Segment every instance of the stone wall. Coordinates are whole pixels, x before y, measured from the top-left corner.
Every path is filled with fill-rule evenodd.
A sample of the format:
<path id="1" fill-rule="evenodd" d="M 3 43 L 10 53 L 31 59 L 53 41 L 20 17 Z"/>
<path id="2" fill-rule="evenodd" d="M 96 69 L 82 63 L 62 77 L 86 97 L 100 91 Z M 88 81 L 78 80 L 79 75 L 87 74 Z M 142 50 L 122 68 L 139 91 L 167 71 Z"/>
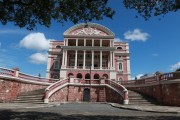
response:
<path id="1" fill-rule="evenodd" d="M 39 89 L 45 88 L 48 86 L 40 85 L 30 84 L 22 83 L 14 81 L 0 80 L 0 102 L 10 102 L 17 98 L 17 97 L 20 93 L 25 92 L 31 91 Z"/>
<path id="2" fill-rule="evenodd" d="M 91 92 L 90 91 L 90 96 L 91 102 L 109 102 L 122 103 L 123 101 L 122 97 L 116 92 L 111 89 L 104 86 L 103 88 L 103 86 L 99 87 L 95 87 L 91 86 L 93 87 L 76 86 L 69 86 L 65 87 L 61 89 L 56 92 L 51 96 L 50 95 L 49 102 L 67 102 L 65 101 L 72 102 L 79 102 L 83 101 L 83 95 L 84 89 L 89 88 Z"/>
<path id="3" fill-rule="evenodd" d="M 128 87 L 128 89 L 136 91 L 143 94 L 148 95 L 156 99 L 159 103 L 163 105 L 180 106 L 180 83 L 170 83 L 166 84 L 160 84 L 148 86 L 134 87 Z"/>

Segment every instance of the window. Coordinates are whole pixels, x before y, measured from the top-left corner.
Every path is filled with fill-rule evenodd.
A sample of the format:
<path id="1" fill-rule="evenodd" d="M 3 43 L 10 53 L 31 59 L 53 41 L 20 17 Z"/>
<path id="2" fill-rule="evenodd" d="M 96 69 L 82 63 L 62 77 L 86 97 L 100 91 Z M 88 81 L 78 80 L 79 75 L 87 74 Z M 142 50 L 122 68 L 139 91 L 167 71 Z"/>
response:
<path id="1" fill-rule="evenodd" d="M 58 76 L 56 75 L 53 76 L 54 79 L 58 79 Z"/>
<path id="2" fill-rule="evenodd" d="M 118 71 L 122 71 L 123 69 L 122 63 L 119 63 L 118 69 L 120 70 Z"/>
<path id="3" fill-rule="evenodd" d="M 106 67 L 106 62 L 104 62 L 106 61 L 102 62 L 102 67 Z"/>
<path id="4" fill-rule="evenodd" d="M 59 69 L 59 61 L 57 60 L 55 60 L 54 65 L 54 69 Z"/>

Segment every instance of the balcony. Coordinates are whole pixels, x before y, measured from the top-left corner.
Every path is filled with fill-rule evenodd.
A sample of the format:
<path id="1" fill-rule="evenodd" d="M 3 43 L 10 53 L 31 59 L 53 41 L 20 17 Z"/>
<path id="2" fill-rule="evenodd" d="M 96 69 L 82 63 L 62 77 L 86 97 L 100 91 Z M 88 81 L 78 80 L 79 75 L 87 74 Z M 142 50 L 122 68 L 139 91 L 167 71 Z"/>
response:
<path id="1" fill-rule="evenodd" d="M 91 70 L 89 69 L 94 70 L 111 70 L 111 68 L 109 67 L 105 67 L 99 68 L 101 67 L 96 67 L 92 68 L 91 66 L 85 66 L 85 68 L 82 66 L 76 66 L 78 67 L 72 66 L 65 66 L 61 69 L 72 69 L 85 70 Z"/>

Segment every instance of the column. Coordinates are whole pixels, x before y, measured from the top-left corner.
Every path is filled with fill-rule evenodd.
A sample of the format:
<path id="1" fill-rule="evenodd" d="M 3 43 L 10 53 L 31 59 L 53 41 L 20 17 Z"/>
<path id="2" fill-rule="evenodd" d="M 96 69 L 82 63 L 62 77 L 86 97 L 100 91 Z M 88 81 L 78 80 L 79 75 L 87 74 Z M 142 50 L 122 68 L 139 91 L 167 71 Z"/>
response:
<path id="1" fill-rule="evenodd" d="M 113 70 L 115 66 L 114 63 L 115 59 L 114 61 L 114 50 L 112 53 L 112 64 Z"/>
<path id="2" fill-rule="evenodd" d="M 65 69 L 67 66 L 67 49 L 65 52 Z"/>
<path id="3" fill-rule="evenodd" d="M 100 69 L 102 69 L 102 51 L 100 51 Z"/>
<path id="4" fill-rule="evenodd" d="M 102 39 L 100 39 L 100 47 L 102 47 Z"/>
<path id="5" fill-rule="evenodd" d="M 112 47 L 114 47 L 114 42 L 112 38 L 111 43 L 112 41 Z"/>
<path id="6" fill-rule="evenodd" d="M 64 67 L 64 53 L 65 55 L 64 50 L 63 51 L 62 62 L 62 67 Z"/>
<path id="7" fill-rule="evenodd" d="M 94 69 L 94 51 L 92 49 L 91 53 L 92 51 L 92 59 L 91 68 Z"/>
<path id="8" fill-rule="evenodd" d="M 112 69 L 112 51 L 110 51 L 110 69 Z"/>
<path id="9" fill-rule="evenodd" d="M 92 47 L 94 47 L 94 39 L 92 39 Z"/>
<path id="10" fill-rule="evenodd" d="M 86 39 L 84 39 L 84 46 L 86 46 Z"/>
<path id="11" fill-rule="evenodd" d="M 66 46 L 68 46 L 68 39 L 66 39 Z"/>
<path id="12" fill-rule="evenodd" d="M 86 58 L 86 50 L 84 50 L 84 54 L 83 61 L 83 69 L 85 69 L 85 68 L 86 64 L 85 66 Z"/>
<path id="13" fill-rule="evenodd" d="M 77 69 L 77 50 L 75 50 L 75 64 L 74 68 Z"/>
<path id="14" fill-rule="evenodd" d="M 76 46 L 78 46 L 78 39 L 76 39 Z"/>
<path id="15" fill-rule="evenodd" d="M 130 58 L 131 57 L 127 56 L 127 68 L 128 80 L 130 80 Z"/>
<path id="16" fill-rule="evenodd" d="M 110 41 L 110 47 L 112 47 L 111 40 Z"/>

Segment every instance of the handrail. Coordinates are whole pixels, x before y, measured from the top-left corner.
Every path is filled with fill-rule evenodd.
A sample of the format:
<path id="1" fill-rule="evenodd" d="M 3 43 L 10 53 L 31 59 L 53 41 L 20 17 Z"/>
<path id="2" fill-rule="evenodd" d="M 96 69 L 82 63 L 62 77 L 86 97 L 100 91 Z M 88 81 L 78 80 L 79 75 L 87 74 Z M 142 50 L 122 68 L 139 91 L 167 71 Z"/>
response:
<path id="1" fill-rule="evenodd" d="M 139 85 L 146 84 L 159 83 L 161 81 L 169 81 L 173 80 L 180 79 L 180 71 L 175 71 L 177 72 L 172 72 L 161 74 L 154 76 L 143 78 L 135 80 L 121 81 L 121 84 L 124 85 Z"/>
<path id="2" fill-rule="evenodd" d="M 116 89 L 122 93 L 121 95 L 124 95 L 122 97 L 125 99 L 129 99 L 125 97 L 128 97 L 128 90 L 122 85 L 112 80 L 108 79 L 107 79 L 105 83 L 111 86 Z"/>
<path id="3" fill-rule="evenodd" d="M 58 80 L 52 79 L 48 79 L 41 77 L 34 76 L 22 73 L 19 73 L 18 77 L 21 78 L 27 79 L 31 80 L 40 81 L 46 82 L 53 83 Z"/>
<path id="4" fill-rule="evenodd" d="M 14 76 L 15 72 L 15 70 L 4 68 L 0 67 L 0 75 L 13 76 Z"/>
<path id="5" fill-rule="evenodd" d="M 45 89 L 47 92 L 47 90 L 51 90 L 51 88 L 52 88 L 56 85 L 57 85 L 63 81 L 68 79 L 66 78 L 61 80 L 60 80 L 52 84 Z"/>
<path id="6" fill-rule="evenodd" d="M 51 95 L 59 89 L 59 87 L 61 87 L 65 84 L 67 83 L 67 85 L 69 80 L 66 78 L 65 79 L 58 81 L 52 84 L 45 89 L 45 94 L 44 103 L 48 103 L 50 101 L 48 100 Z"/>

